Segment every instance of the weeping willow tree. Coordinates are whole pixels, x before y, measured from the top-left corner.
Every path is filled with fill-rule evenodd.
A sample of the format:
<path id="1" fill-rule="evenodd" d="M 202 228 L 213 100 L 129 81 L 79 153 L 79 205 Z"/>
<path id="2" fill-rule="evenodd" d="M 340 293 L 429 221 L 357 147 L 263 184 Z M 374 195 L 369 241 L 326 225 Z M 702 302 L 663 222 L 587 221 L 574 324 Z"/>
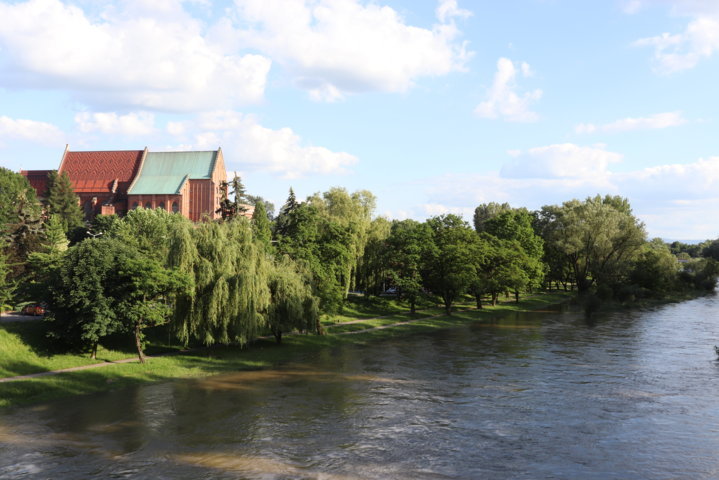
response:
<path id="1" fill-rule="evenodd" d="M 349 253 L 340 267 L 342 271 L 340 281 L 343 288 L 345 298 L 350 290 L 355 288 L 355 279 L 358 267 L 368 242 L 372 219 L 372 213 L 375 207 L 376 199 L 372 193 L 365 190 L 357 191 L 351 194 L 343 188 L 335 187 L 320 195 L 316 194 L 308 198 L 308 203 L 316 207 L 322 216 L 331 224 L 344 231 L 344 246 Z"/>
<path id="2" fill-rule="evenodd" d="M 317 328 L 319 320 L 319 300 L 313 296 L 311 286 L 304 281 L 304 276 L 299 272 L 296 263 L 285 256 L 275 262 L 272 266 L 269 276 L 269 287 L 271 299 L 267 313 L 267 319 L 269 327 L 276 339 L 277 343 L 281 343 L 283 333 L 295 330 L 306 332 Z"/>
<path id="3" fill-rule="evenodd" d="M 190 275 L 193 286 L 188 294 L 178 298 L 174 316 L 174 324 L 179 339 L 186 343 L 192 340 L 200 341 L 206 345 L 238 343 L 242 345 L 255 338 L 266 324 L 263 312 L 267 311 L 270 300 L 270 292 L 268 288 L 268 277 L 270 265 L 263 249 L 253 237 L 252 226 L 247 219 L 239 218 L 228 222 L 199 224 L 194 229 L 189 226 L 180 226 L 174 230 L 169 243 L 168 264 Z"/>

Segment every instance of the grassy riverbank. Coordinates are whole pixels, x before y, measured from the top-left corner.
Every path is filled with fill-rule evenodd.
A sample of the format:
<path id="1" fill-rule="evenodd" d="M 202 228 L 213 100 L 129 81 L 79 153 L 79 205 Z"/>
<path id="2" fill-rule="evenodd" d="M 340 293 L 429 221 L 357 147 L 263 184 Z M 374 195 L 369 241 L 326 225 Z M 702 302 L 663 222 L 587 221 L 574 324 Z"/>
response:
<path id="1" fill-rule="evenodd" d="M 407 306 L 392 299 L 352 299 L 341 316 L 322 320 L 326 335 L 294 335 L 284 337 L 282 345 L 276 345 L 273 339 L 261 339 L 242 349 L 236 346 L 201 348 L 183 352 L 178 345 L 168 344 L 166 333 L 157 330 L 150 338 L 148 354 L 167 353 L 171 354 L 152 358 L 144 365 L 135 362 L 116 364 L 111 362 L 134 356 L 130 347 L 100 348 L 97 360 L 91 360 L 88 356 L 53 352 L 51 343 L 45 338 L 41 321 L 29 321 L 0 323 L 0 377 L 23 375 L 107 362 L 103 367 L 0 383 L 0 408 L 38 403 L 55 398 L 114 389 L 133 384 L 203 376 L 240 370 L 267 368 L 280 364 L 299 361 L 320 349 L 348 343 L 361 343 L 456 326 L 470 322 L 495 320 L 508 313 L 542 309 L 567 300 L 572 295 L 565 293 L 535 294 L 517 303 L 507 302 L 477 310 L 471 303 L 459 305 L 452 316 L 446 316 L 441 308 L 429 304 L 421 305 L 414 315 L 409 314 Z"/>

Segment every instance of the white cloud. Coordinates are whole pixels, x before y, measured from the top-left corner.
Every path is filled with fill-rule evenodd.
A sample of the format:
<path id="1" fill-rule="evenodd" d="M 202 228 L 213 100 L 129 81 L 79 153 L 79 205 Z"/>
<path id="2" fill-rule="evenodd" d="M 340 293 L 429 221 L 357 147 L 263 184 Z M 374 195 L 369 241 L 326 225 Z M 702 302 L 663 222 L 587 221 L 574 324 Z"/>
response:
<path id="1" fill-rule="evenodd" d="M 493 119 L 498 118 L 513 122 L 532 122 L 538 120 L 539 115 L 531 110 L 531 104 L 540 99 L 542 95 L 542 91 L 538 89 L 522 93 L 518 91 L 517 77 L 520 72 L 524 78 L 533 75 L 530 67 L 526 62 L 516 63 L 507 58 L 500 58 L 497 63 L 497 70 L 493 83 L 488 92 L 487 99 L 479 104 L 475 109 L 475 113 L 480 117 Z"/>
<path id="2" fill-rule="evenodd" d="M 601 181 L 596 180 L 587 170 L 583 174 L 569 175 L 548 168 L 543 175 L 540 170 L 533 176 L 520 176 L 508 177 L 498 172 L 483 174 L 451 174 L 426 180 L 427 202 L 420 207 L 420 214 L 430 215 L 449 212 L 471 212 L 479 203 L 496 202 L 507 202 L 514 206 L 524 206 L 531 209 L 537 209 L 544 205 L 557 204 L 575 198 L 581 199 L 598 194 L 620 195 L 628 198 L 636 215 L 645 222 L 651 236 L 679 239 L 705 239 L 719 237 L 719 157 L 707 157 L 689 163 L 664 165 L 625 172 L 611 172 L 611 161 L 595 169 Z M 530 152 L 554 150 L 551 146 L 532 149 L 521 155 L 531 157 Z M 512 164 L 513 159 L 508 159 L 506 166 Z M 465 218 L 472 218 L 465 213 Z"/>
<path id="3" fill-rule="evenodd" d="M 334 152 L 324 147 L 309 145 L 290 128 L 272 129 L 260 125 L 253 116 L 230 111 L 219 111 L 200 115 L 194 123 L 180 126 L 174 123 L 171 129 L 177 132 L 190 131 L 194 132 L 190 146 L 194 149 L 216 148 L 222 144 L 229 170 L 238 166 L 277 173 L 286 178 L 296 178 L 311 174 L 344 174 L 351 165 L 355 164 L 358 160 L 355 156 L 344 152 Z"/>
<path id="4" fill-rule="evenodd" d="M 609 133 L 624 132 L 637 130 L 660 129 L 682 125 L 687 122 L 680 112 L 665 112 L 646 117 L 634 118 L 625 118 L 606 124 L 598 126 L 594 124 L 580 124 L 575 127 L 575 132 L 580 134 L 587 133 L 602 132 Z"/>
<path id="5" fill-rule="evenodd" d="M 638 46 L 647 46 L 655 48 L 653 59 L 656 71 L 663 74 L 671 74 L 676 72 L 693 68 L 702 60 L 712 57 L 719 48 L 719 5 L 716 1 L 700 0 L 683 0 L 669 2 L 673 7 L 672 12 L 676 15 L 690 16 L 691 18 L 683 33 L 663 33 L 658 35 L 637 40 L 634 44 Z"/>
<path id="6" fill-rule="evenodd" d="M 275 59 L 294 73 L 297 84 L 310 92 L 312 98 L 333 101 L 352 93 L 367 91 L 406 92 L 419 77 L 445 75 L 451 72 L 463 70 L 470 55 L 465 44 L 458 40 L 460 33 L 454 22 L 454 18 L 468 16 L 469 12 L 459 9 L 455 0 L 441 0 L 436 11 L 438 22 L 429 29 L 408 25 L 398 12 L 388 6 L 361 0 L 299 0 L 291 2 L 284 0 L 236 0 L 235 3 L 242 27 L 234 33 L 239 41 L 254 47 Z"/>
<path id="7" fill-rule="evenodd" d="M 442 23 L 446 23 L 450 21 L 455 17 L 467 18 L 473 14 L 470 11 L 459 8 L 457 0 L 440 0 L 436 10 L 436 18 Z"/>
<path id="8" fill-rule="evenodd" d="M 147 135 L 154 133 L 155 129 L 154 125 L 155 119 L 153 114 L 146 112 L 135 112 L 124 115 L 119 115 L 113 112 L 99 113 L 82 112 L 75 115 L 75 121 L 80 131 L 84 133 L 95 132 L 100 132 L 106 134 L 116 134 L 132 136 Z"/>
<path id="9" fill-rule="evenodd" d="M 454 214 L 464 218 L 466 220 L 471 219 L 474 212 L 474 208 L 466 207 L 449 206 L 436 203 L 428 203 L 430 204 L 425 204 L 421 207 L 425 215 L 431 217 L 447 214 Z"/>
<path id="10" fill-rule="evenodd" d="M 106 10 L 97 18 L 91 17 L 78 7 L 64 4 L 57 0 L 30 0 L 20 3 L 0 3 L 0 45 L 4 58 L 0 66 L 0 85 L 18 88 L 62 88 L 71 90 L 83 100 L 99 106 L 116 105 L 175 111 L 194 111 L 229 107 L 262 100 L 271 61 L 263 56 L 229 51 L 226 45 L 211 41 L 214 32 L 184 12 L 179 2 L 129 2 L 107 5 Z"/>
<path id="11" fill-rule="evenodd" d="M 50 123 L 25 119 L 15 119 L 5 116 L 0 116 L 0 138 L 11 140 L 23 140 L 41 144 L 56 145 L 63 142 L 64 133 L 56 126 Z"/>
<path id="12" fill-rule="evenodd" d="M 500 173 L 502 177 L 519 179 L 538 178 L 551 179 L 555 178 L 572 179 L 578 179 L 600 185 L 605 184 L 609 165 L 621 161 L 622 155 L 614 152 L 610 152 L 598 147 L 585 147 L 567 143 L 533 148 L 523 152 L 513 152 L 513 158 L 507 161 L 502 168 Z"/>

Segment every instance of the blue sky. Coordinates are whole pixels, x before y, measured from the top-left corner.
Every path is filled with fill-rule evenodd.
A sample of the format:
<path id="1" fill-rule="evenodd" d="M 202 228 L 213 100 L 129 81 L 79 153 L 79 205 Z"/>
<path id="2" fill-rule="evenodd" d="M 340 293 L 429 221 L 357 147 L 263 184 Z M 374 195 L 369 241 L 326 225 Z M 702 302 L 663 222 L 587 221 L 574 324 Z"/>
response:
<path id="1" fill-rule="evenodd" d="M 0 165 L 16 170 L 57 168 L 66 142 L 72 150 L 135 149 L 223 149 L 229 172 L 238 171 L 249 191 L 282 205 L 291 186 L 301 198 L 334 186 L 372 191 L 378 198 L 377 215 L 422 219 L 445 212 L 460 213 L 468 220 L 477 204 L 494 200 L 532 209 L 600 193 L 626 196 L 652 236 L 675 239 L 703 239 L 719 237 L 719 88 L 719 3 L 715 0 L 525 0 L 521 1 L 419 0 L 244 0 L 213 2 L 208 0 L 96 1 L 29 0 L 0 2 Z"/>

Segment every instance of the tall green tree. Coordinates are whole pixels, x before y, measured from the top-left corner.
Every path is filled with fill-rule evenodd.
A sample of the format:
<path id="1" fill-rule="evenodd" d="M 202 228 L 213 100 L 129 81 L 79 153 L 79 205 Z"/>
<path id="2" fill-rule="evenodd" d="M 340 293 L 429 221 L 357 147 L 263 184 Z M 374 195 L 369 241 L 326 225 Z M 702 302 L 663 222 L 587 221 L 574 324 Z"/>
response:
<path id="1" fill-rule="evenodd" d="M 123 330 L 130 333 L 133 337 L 140 363 L 145 363 L 144 344 L 144 328 L 165 324 L 172 315 L 175 296 L 189 290 L 190 284 L 189 275 L 178 270 L 167 269 L 158 260 L 146 256 L 124 245 L 118 252 L 116 259 L 116 267 L 110 276 L 109 283 L 106 288 L 113 301 L 117 320 L 122 326 Z"/>
<path id="2" fill-rule="evenodd" d="M 54 170 L 48 174 L 48 187 L 45 202 L 48 214 L 57 216 L 61 219 L 64 232 L 66 235 L 74 229 L 84 226 L 83 216 L 83 212 L 79 204 L 79 200 L 74 191 L 68 174 L 64 172 L 61 174 Z"/>
<path id="3" fill-rule="evenodd" d="M 355 284 L 356 288 L 370 295 L 378 295 L 386 289 L 386 285 L 389 275 L 387 244 L 387 240 L 390 235 L 392 223 L 387 219 L 383 217 L 379 217 L 372 220 L 368 232 L 368 237 L 363 256 L 361 258 L 356 269 L 356 277 Z"/>
<path id="4" fill-rule="evenodd" d="M 432 241 L 425 250 L 422 275 L 424 285 L 442 298 L 447 314 L 451 314 L 452 305 L 460 296 L 467 291 L 476 273 L 475 268 L 478 238 L 476 232 L 464 221 L 456 215 L 449 214 L 428 219 L 426 223 L 430 229 Z"/>
<path id="5" fill-rule="evenodd" d="M 123 245 L 118 242 L 105 239 L 88 239 L 69 250 L 60 263 L 49 275 L 49 297 L 50 313 L 47 319 L 50 323 L 52 333 L 54 337 L 78 348 L 90 351 L 92 358 L 96 358 L 98 344 L 105 336 L 121 331 L 122 325 L 118 318 L 114 299 L 108 290 L 113 272 L 116 268 L 117 250 Z"/>
<path id="6" fill-rule="evenodd" d="M 10 280 L 16 280 L 22 277 L 29 254 L 39 249 L 43 238 L 41 215 L 41 207 L 34 190 L 30 185 L 25 177 L 0 166 L 0 241 L 5 244 L 5 253 L 7 257 L 7 264 L 10 268 Z"/>
<path id="7" fill-rule="evenodd" d="M 589 197 L 583 202 L 576 200 L 565 202 L 559 207 L 543 207 L 539 214 L 541 218 L 539 223 L 543 225 L 542 234 L 545 242 L 553 246 L 563 257 L 572 270 L 574 278 L 580 292 L 585 292 L 595 285 L 610 290 L 626 280 L 631 266 L 645 241 L 646 235 L 643 224 L 632 214 L 628 202 L 620 197 Z"/>
<path id="8" fill-rule="evenodd" d="M 422 271 L 425 259 L 428 255 L 427 249 L 432 245 L 433 240 L 432 231 L 428 225 L 411 220 L 393 221 L 390 234 L 386 242 L 385 260 L 390 278 L 400 294 L 410 302 L 411 313 L 415 313 L 417 300 L 422 292 L 423 284 Z"/>
<path id="9" fill-rule="evenodd" d="M 197 340 L 207 345 L 235 343 L 244 344 L 256 337 L 266 324 L 263 313 L 267 310 L 270 299 L 268 284 L 269 262 L 263 248 L 253 237 L 252 227 L 248 219 L 238 218 L 224 223 L 204 223 L 192 228 L 183 226 L 175 231 L 169 243 L 170 248 L 168 263 L 189 275 L 192 286 L 187 294 L 178 296 L 173 322 L 179 338 L 183 341 Z"/>
<path id="10" fill-rule="evenodd" d="M 485 221 L 484 226 L 485 232 L 500 239 L 511 241 L 516 254 L 516 259 L 522 259 L 521 270 L 525 273 L 520 278 L 526 278 L 526 281 L 515 281 L 514 293 L 516 301 L 519 301 L 520 290 L 540 286 L 544 278 L 545 266 L 542 261 L 544 254 L 544 242 L 540 236 L 535 233 L 532 224 L 533 218 L 525 208 L 506 210 Z"/>
<path id="11" fill-rule="evenodd" d="M 221 182 L 220 188 L 222 193 L 222 198 L 220 202 L 220 207 L 217 211 L 223 220 L 231 220 L 243 215 L 247 212 L 247 205 L 248 203 L 246 190 L 239 176 L 236 173 L 231 181 L 227 182 Z M 231 201 L 229 191 L 231 190 L 233 199 Z"/>

